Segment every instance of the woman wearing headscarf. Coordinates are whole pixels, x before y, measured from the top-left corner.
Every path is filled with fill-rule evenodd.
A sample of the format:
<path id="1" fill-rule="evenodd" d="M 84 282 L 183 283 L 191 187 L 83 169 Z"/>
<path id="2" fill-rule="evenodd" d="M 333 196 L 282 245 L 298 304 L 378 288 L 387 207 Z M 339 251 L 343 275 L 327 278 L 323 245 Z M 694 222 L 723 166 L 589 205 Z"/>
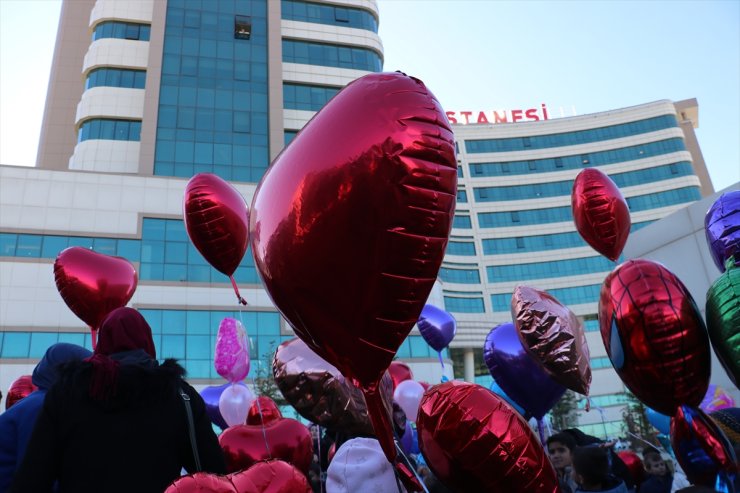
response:
<path id="1" fill-rule="evenodd" d="M 182 379 L 185 370 L 172 359 L 158 364 L 150 327 L 138 311 L 125 307 L 114 310 L 101 325 L 98 344 L 92 357 L 77 365 L 69 365 L 47 395 L 22 463 L 11 488 L 12 492 L 42 492 L 50 490 L 54 482 L 58 480 L 59 492 L 152 492 L 161 493 L 173 481 L 178 478 L 183 467 L 189 472 L 196 472 L 195 459 L 189 436 L 190 430 L 185 404 L 187 398 L 191 408 L 194 435 L 202 470 L 214 473 L 226 473 L 224 458 L 207 416 L 204 402 L 197 392 Z"/>
<path id="2" fill-rule="evenodd" d="M 47 392 L 57 380 L 60 366 L 70 361 L 80 361 L 92 355 L 87 349 L 73 344 L 59 343 L 49 347 L 40 361 L 36 366 L 32 375 L 32 382 L 38 389 L 19 401 L 4 413 L 0 415 L 0 493 L 6 492 L 9 487 L 16 470 L 23 457 L 35 423 L 44 401 Z"/>

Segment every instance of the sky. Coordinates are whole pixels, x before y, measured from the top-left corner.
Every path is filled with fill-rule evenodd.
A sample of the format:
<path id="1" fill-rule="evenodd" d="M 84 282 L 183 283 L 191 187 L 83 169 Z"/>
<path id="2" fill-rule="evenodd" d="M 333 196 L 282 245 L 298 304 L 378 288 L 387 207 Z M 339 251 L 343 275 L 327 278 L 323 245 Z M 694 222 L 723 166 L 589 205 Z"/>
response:
<path id="1" fill-rule="evenodd" d="M 674 101 L 697 98 L 699 106 L 699 128 L 695 131 L 716 191 L 740 181 L 740 0 L 698 1 L 593 1 L 379 0 L 381 37 L 385 53 L 385 71 L 400 70 L 424 81 L 447 111 L 535 108 L 545 102 L 551 115 L 557 116 L 562 106 L 566 115 L 595 113 L 665 99 Z M 34 165 L 60 9 L 61 0 L 0 0 L 0 164 Z"/>

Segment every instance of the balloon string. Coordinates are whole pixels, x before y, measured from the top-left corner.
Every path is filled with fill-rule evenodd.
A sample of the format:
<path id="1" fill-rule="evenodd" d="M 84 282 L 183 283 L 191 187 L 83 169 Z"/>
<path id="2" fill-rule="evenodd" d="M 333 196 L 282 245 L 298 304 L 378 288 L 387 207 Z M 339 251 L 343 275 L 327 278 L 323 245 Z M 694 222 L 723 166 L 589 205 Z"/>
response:
<path id="1" fill-rule="evenodd" d="M 545 444 L 544 428 L 544 424 L 542 419 L 538 419 L 537 422 L 537 426 L 540 440 L 543 445 Z"/>
<path id="2" fill-rule="evenodd" d="M 239 303 L 246 306 L 247 304 L 246 300 L 241 296 L 233 276 L 232 274 L 229 278 L 231 282 L 233 288 L 236 294 L 238 302 Z"/>
<path id="3" fill-rule="evenodd" d="M 266 448 L 268 453 L 269 459 L 272 459 L 271 452 L 266 434 L 264 419 L 259 399 L 259 395 L 256 400 L 260 417 L 262 432 Z"/>
<path id="4" fill-rule="evenodd" d="M 438 357 L 443 370 L 444 372 L 444 368 L 445 368 L 443 359 L 442 355 L 442 351 L 438 351 Z"/>
<path id="5" fill-rule="evenodd" d="M 321 425 L 316 425 L 318 430 L 317 445 L 318 452 L 319 474 L 320 493 L 324 493 L 324 482 L 322 478 L 324 473 L 323 468 L 321 449 Z"/>
<path id="6" fill-rule="evenodd" d="M 419 482 L 424 492 L 429 493 L 429 491 L 417 471 L 413 468 L 409 459 L 406 455 L 402 448 L 396 440 L 395 445 L 397 451 L 403 459 L 407 466 L 413 473 Z"/>
<path id="7" fill-rule="evenodd" d="M 591 401 L 589 396 L 586 396 L 586 403 L 585 408 L 586 412 L 590 412 L 591 406 Z"/>

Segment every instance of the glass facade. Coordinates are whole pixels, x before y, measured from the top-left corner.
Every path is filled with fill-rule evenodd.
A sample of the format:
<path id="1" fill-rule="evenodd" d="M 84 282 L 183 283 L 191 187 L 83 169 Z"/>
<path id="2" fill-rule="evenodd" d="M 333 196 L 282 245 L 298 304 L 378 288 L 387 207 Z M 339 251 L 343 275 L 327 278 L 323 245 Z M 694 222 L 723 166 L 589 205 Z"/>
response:
<path id="1" fill-rule="evenodd" d="M 373 72 L 379 72 L 382 68 L 382 60 L 379 54 L 372 50 L 363 48 L 356 48 L 340 45 L 283 39 L 282 43 L 283 55 L 283 62 L 290 63 L 335 67 Z"/>
<path id="2" fill-rule="evenodd" d="M 471 178 L 484 177 L 517 175 L 557 171 L 607 165 L 647 158 L 687 150 L 682 138 L 672 138 L 643 144 L 605 151 L 601 151 L 549 158 L 521 161 L 478 163 L 469 163 Z"/>
<path id="3" fill-rule="evenodd" d="M 679 127 L 675 115 L 663 115 L 660 116 L 632 122 L 591 129 L 555 134 L 508 138 L 471 140 L 465 140 L 466 153 L 504 152 L 533 150 L 591 143 L 632 136 L 672 128 Z"/>
<path id="4" fill-rule="evenodd" d="M 202 8 L 190 9 L 186 0 L 168 0 L 157 127 L 154 169 L 156 175 L 188 177 L 201 172 L 212 172 L 227 180 L 256 182 L 260 180 L 269 163 L 268 137 L 267 0 L 245 0 L 202 2 Z M 244 16 L 252 23 L 248 39 L 235 33 L 235 16 Z"/>
<path id="5" fill-rule="evenodd" d="M 105 21 L 96 25 L 93 31 L 92 37 L 92 41 L 105 38 L 111 38 L 132 40 L 145 41 L 149 41 L 150 37 L 150 27 L 148 24 L 134 23 L 130 23 L 118 21 Z"/>
<path id="6" fill-rule="evenodd" d="M 587 303 L 596 303 L 599 299 L 601 284 L 580 286 L 565 288 L 551 289 L 545 290 L 564 305 L 573 305 Z M 491 300 L 494 312 L 510 312 L 511 293 L 503 293 L 501 294 L 495 294 L 491 295 Z"/>
<path id="7" fill-rule="evenodd" d="M 452 312 L 467 313 L 484 313 L 485 311 L 483 298 L 464 298 L 449 296 L 444 296 L 445 310 Z"/>
<path id="8" fill-rule="evenodd" d="M 492 283 L 523 280 L 554 278 L 580 275 L 603 271 L 609 273 L 617 264 L 602 256 L 580 258 L 554 261 L 490 266 L 486 267 L 488 281 Z"/>
<path id="9" fill-rule="evenodd" d="M 78 133 L 78 142 L 82 142 L 88 140 L 108 140 L 131 141 L 140 141 L 141 127 L 141 120 L 109 119 L 90 119 L 83 122 L 80 127 Z"/>
<path id="10" fill-rule="evenodd" d="M 121 69 L 115 68 L 99 68 L 90 71 L 87 76 L 85 88 L 88 89 L 101 86 L 142 89 L 145 88 L 146 70 Z"/>
<path id="11" fill-rule="evenodd" d="M 522 236 L 518 237 L 487 239 L 482 240 L 483 251 L 485 255 L 532 252 L 580 247 L 585 246 L 585 242 L 578 232 L 574 231 L 565 233 L 558 233 L 546 235 Z M 646 221 L 639 223 L 634 223 L 630 226 L 632 232 L 636 231 L 647 225 L 654 221 Z"/>
<path id="12" fill-rule="evenodd" d="M 281 15 L 283 20 L 289 20 L 315 23 L 368 30 L 377 33 L 378 29 L 378 22 L 374 15 L 367 11 L 361 9 L 348 7 L 323 4 L 293 0 L 282 0 L 281 5 Z"/>
<path id="13" fill-rule="evenodd" d="M 488 228 L 531 225 L 560 222 L 573 222 L 571 206 L 564 206 L 538 209 L 497 212 L 486 212 L 478 214 L 478 220 L 481 228 Z M 701 195 L 698 187 L 692 186 L 626 198 L 630 211 L 635 212 L 680 204 L 686 204 L 700 199 Z"/>
<path id="14" fill-rule="evenodd" d="M 456 269 L 444 267 L 440 267 L 439 276 L 444 282 L 456 283 L 479 284 L 480 282 L 480 275 L 478 269 Z"/>
<path id="15" fill-rule="evenodd" d="M 145 280 L 183 282 L 230 283 L 227 277 L 210 266 L 190 242 L 182 220 L 143 218 L 142 239 L 101 238 L 7 233 L 0 233 L 0 256 L 54 259 L 65 248 L 75 246 L 90 248 L 99 253 L 123 257 L 133 263 L 139 262 L 139 279 Z M 260 283 L 249 249 L 234 276 L 238 283 L 256 284 Z"/>
<path id="16" fill-rule="evenodd" d="M 475 201 L 481 202 L 523 200 L 571 195 L 573 180 L 562 181 L 543 183 L 535 183 L 523 185 L 495 187 L 482 187 L 474 189 Z M 693 168 L 690 162 L 679 162 L 639 170 L 609 175 L 616 185 L 621 188 L 680 177 L 693 175 Z"/>
<path id="17" fill-rule="evenodd" d="M 471 229 L 472 225 L 470 216 L 461 216 L 455 215 L 453 219 L 453 228 L 466 229 Z"/>
<path id="18" fill-rule="evenodd" d="M 339 92 L 340 88 L 290 83 L 283 83 L 283 97 L 284 101 L 283 106 L 285 109 L 289 109 L 309 111 L 318 111 L 335 95 Z"/>
<path id="19" fill-rule="evenodd" d="M 475 243 L 471 241 L 472 242 L 457 241 L 449 240 L 447 247 L 446 254 L 455 255 L 475 256 L 476 254 Z"/>

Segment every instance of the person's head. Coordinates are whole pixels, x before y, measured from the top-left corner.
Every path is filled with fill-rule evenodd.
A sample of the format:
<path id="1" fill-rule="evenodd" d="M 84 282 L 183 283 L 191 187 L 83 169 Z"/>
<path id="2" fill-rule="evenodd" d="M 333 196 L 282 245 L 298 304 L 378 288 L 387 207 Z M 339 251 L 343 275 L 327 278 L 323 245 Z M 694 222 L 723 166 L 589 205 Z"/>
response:
<path id="1" fill-rule="evenodd" d="M 144 318 L 137 310 L 127 307 L 122 307 L 112 311 L 104 320 L 99 331 L 98 343 L 95 349 L 95 354 L 108 355 L 127 351 L 142 350 L 148 354 L 152 359 L 156 359 L 156 351 L 153 340 L 151 328 Z"/>
<path id="2" fill-rule="evenodd" d="M 569 433 L 558 433 L 550 436 L 547 440 L 547 450 L 553 465 L 556 469 L 561 471 L 567 467 L 572 466 L 572 457 L 573 451 L 576 447 L 575 439 Z"/>
<path id="3" fill-rule="evenodd" d="M 575 448 L 573 455 L 573 477 L 578 484 L 586 488 L 597 488 L 604 484 L 608 479 L 610 472 L 608 453 L 607 449 L 597 446 L 585 446 Z"/>
<path id="4" fill-rule="evenodd" d="M 393 420 L 394 430 L 396 434 L 401 439 L 405 433 L 407 417 L 405 412 L 397 402 L 393 400 Z"/>
<path id="5" fill-rule="evenodd" d="M 346 442 L 339 448 L 331 462 L 327 472 L 326 489 L 327 493 L 356 493 L 393 492 L 397 491 L 397 482 L 393 467 L 386 458 L 377 440 L 368 438 L 354 438 Z"/>
<path id="6" fill-rule="evenodd" d="M 59 376 L 59 366 L 72 361 L 80 361 L 93 355 L 90 351 L 78 345 L 66 343 L 58 343 L 49 347 L 42 358 L 36 366 L 32 375 L 32 381 L 39 389 L 48 390 L 57 380 Z"/>
<path id="7" fill-rule="evenodd" d="M 643 461 L 646 472 L 649 474 L 657 476 L 663 476 L 667 474 L 668 470 L 666 462 L 661 455 L 660 451 L 650 446 L 643 451 Z"/>

